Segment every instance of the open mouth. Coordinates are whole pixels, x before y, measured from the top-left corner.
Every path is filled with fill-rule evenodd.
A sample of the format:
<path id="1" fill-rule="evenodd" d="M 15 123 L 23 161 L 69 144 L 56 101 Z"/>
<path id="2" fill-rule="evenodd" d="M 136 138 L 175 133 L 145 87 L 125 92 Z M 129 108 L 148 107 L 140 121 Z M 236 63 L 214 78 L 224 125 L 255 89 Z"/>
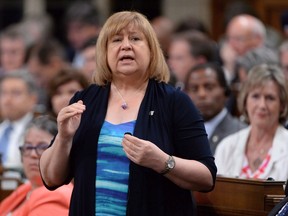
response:
<path id="1" fill-rule="evenodd" d="M 125 55 L 121 57 L 120 60 L 121 61 L 131 61 L 135 59 L 131 56 L 129 55 Z"/>

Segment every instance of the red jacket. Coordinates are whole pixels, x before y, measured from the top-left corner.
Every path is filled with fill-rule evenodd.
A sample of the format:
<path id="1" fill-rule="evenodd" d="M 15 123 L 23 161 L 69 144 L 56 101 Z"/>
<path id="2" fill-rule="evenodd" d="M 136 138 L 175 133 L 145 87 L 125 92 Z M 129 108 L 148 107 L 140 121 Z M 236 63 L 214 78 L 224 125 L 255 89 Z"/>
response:
<path id="1" fill-rule="evenodd" d="M 0 216 L 5 216 L 10 213 L 12 213 L 12 216 L 57 216 L 68 215 L 70 199 L 73 187 L 72 184 L 62 186 L 54 191 L 47 190 L 44 186 L 34 189 L 32 193 L 28 194 L 31 189 L 31 184 L 27 183 L 20 186 L 10 195 L 6 198 L 0 203 Z"/>

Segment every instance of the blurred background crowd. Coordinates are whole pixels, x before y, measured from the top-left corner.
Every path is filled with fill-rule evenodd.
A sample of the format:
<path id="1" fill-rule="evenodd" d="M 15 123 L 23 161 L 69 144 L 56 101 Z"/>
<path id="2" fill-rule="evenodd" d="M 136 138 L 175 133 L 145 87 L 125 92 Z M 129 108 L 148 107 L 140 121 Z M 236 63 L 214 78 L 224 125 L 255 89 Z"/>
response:
<path id="1" fill-rule="evenodd" d="M 244 83 L 248 82 L 250 70 L 258 65 L 267 65 L 262 70 L 280 70 L 283 75 L 284 87 L 281 83 L 274 81 L 277 88 L 286 88 L 288 77 L 288 3 L 284 1 L 259 1 L 244 1 L 196 0 L 166 1 L 162 0 L 140 1 L 111 1 L 80 1 L 0 0 L 0 101 L 0 146 L 3 138 L 11 137 L 5 147 L 0 147 L 2 155 L 2 163 L 6 170 L 22 170 L 21 153 L 18 149 L 23 142 L 23 136 L 26 126 L 35 116 L 44 115 L 49 115 L 55 118 L 62 107 L 67 105 L 74 93 L 88 86 L 93 75 L 95 63 L 95 55 L 102 55 L 95 52 L 95 46 L 101 26 L 107 17 L 114 12 L 122 10 L 137 10 L 147 16 L 151 22 L 155 30 L 171 71 L 171 84 L 187 93 L 203 116 L 212 152 L 215 153 L 218 145 L 225 137 L 247 127 L 253 120 L 245 118 L 245 112 L 239 108 L 237 101 Z M 264 148 L 256 147 L 246 150 L 248 161 L 256 161 L 251 173 L 255 173 L 262 163 L 268 160 L 268 157 L 272 142 Z M 276 111 L 277 122 L 283 127 L 287 126 L 287 95 L 282 96 L 278 95 L 280 99 L 280 104 L 286 111 Z M 254 177 L 242 171 L 241 176 Z M 278 179 L 287 179 L 287 175 Z"/>

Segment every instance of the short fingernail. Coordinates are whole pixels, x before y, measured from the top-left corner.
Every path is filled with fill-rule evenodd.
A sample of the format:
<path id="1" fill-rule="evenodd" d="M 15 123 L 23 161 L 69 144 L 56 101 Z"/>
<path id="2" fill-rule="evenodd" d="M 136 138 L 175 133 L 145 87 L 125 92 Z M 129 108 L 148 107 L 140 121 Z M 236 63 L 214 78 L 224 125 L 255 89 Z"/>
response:
<path id="1" fill-rule="evenodd" d="M 130 132 L 125 132 L 124 135 L 126 135 L 127 134 L 132 136 L 132 133 Z"/>

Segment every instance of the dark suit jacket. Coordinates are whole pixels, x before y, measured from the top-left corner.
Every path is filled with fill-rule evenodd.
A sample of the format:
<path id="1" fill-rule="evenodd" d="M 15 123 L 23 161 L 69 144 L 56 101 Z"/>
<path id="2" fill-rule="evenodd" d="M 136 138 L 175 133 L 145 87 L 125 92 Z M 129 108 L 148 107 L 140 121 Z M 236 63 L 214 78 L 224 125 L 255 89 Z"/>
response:
<path id="1" fill-rule="evenodd" d="M 245 123 L 234 117 L 228 112 L 223 119 L 217 126 L 209 139 L 211 150 L 214 155 L 217 146 L 223 138 L 238 131 L 248 126 Z"/>
<path id="2" fill-rule="evenodd" d="M 268 216 L 274 216 L 278 214 L 281 209 L 288 201 L 288 196 L 286 197 L 279 203 L 269 212 Z"/>

